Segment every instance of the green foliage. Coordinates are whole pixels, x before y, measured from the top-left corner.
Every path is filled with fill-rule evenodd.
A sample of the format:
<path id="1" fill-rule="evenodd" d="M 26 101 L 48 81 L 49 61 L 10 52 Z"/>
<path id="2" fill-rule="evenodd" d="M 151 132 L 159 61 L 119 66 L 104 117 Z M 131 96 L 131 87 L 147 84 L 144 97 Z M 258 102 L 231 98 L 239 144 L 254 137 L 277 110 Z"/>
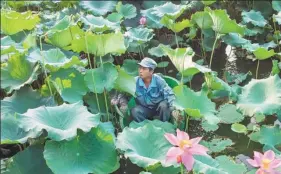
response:
<path id="1" fill-rule="evenodd" d="M 236 123 L 241 122 L 244 118 L 244 116 L 238 112 L 236 110 L 236 106 L 232 104 L 224 104 L 226 105 L 222 105 L 219 109 L 219 113 L 217 115 L 221 120 L 221 122 L 228 124 Z"/>
<path id="2" fill-rule="evenodd" d="M 210 152 L 214 152 L 215 153 L 220 152 L 224 150 L 229 146 L 233 145 L 233 144 L 232 140 L 227 138 L 228 139 L 217 138 L 215 139 L 210 140 L 212 141 L 205 141 L 203 140 L 199 143 L 202 145 L 208 148 Z"/>
<path id="3" fill-rule="evenodd" d="M 80 4 L 81 7 L 87 10 L 97 16 L 105 15 L 107 13 L 113 11 L 117 3 L 117 1 L 100 1 L 102 2 L 98 1 L 81 1 Z"/>
<path id="4" fill-rule="evenodd" d="M 267 24 L 267 22 L 261 14 L 261 13 L 257 11 L 252 10 L 248 12 L 243 11 L 242 13 L 243 21 L 246 23 L 250 23 L 254 25 L 254 26 L 263 27 Z"/>

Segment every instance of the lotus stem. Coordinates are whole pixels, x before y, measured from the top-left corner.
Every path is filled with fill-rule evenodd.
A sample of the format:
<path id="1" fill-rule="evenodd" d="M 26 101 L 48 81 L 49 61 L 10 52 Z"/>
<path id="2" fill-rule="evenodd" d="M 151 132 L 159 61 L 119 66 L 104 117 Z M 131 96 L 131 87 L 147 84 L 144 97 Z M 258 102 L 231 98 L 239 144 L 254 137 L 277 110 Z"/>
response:
<path id="1" fill-rule="evenodd" d="M 187 115 L 185 128 L 185 132 L 188 131 L 189 118 L 189 115 Z"/>
<path id="2" fill-rule="evenodd" d="M 191 82 L 192 78 L 189 82 L 190 85 L 190 89 L 192 89 L 192 83 Z"/>
<path id="3" fill-rule="evenodd" d="M 144 57 L 144 55 L 141 44 L 139 47 L 140 47 L 140 49 L 143 59 Z"/>
<path id="4" fill-rule="evenodd" d="M 47 77 L 47 73 L 45 68 L 45 64 L 44 61 L 45 63 L 44 55 L 42 53 L 42 37 L 41 35 L 39 40 L 40 42 L 40 53 L 42 57 L 43 61 L 43 66 L 42 64 L 43 69 L 46 79 L 49 90 L 51 94 L 52 97 L 53 95 L 53 94 L 50 84 L 49 79 Z"/>
<path id="5" fill-rule="evenodd" d="M 182 162 L 180 166 L 182 167 L 180 167 L 181 169 L 181 174 L 184 174 L 184 170 Z"/>
<path id="6" fill-rule="evenodd" d="M 211 67 L 213 56 L 216 43 L 218 39 L 218 35 L 216 33 L 216 38 L 214 43 L 213 46 L 210 60 L 209 68 L 211 69 Z"/>
<path id="7" fill-rule="evenodd" d="M 107 115 L 108 122 L 109 120 L 109 115 L 107 102 L 106 91 L 106 89 L 104 89 L 104 93 L 105 103 Z"/>
<path id="8" fill-rule="evenodd" d="M 256 79 L 258 79 L 258 73 L 260 60 L 258 60 L 258 62 L 256 70 Z"/>
<path id="9" fill-rule="evenodd" d="M 87 56 L 90 67 L 91 70 L 92 70 L 92 65 L 91 62 L 89 53 L 87 41 L 87 37 L 85 37 L 85 43 L 87 51 Z M 98 107 L 99 112 L 101 112 L 99 102 L 97 95 L 97 93 L 95 92 L 95 95 Z M 93 76 L 93 71 L 92 71 L 91 72 L 92 78 L 94 83 L 95 83 L 94 74 Z M 96 89 L 95 84 L 94 87 L 95 91 L 96 91 Z"/>
<path id="10" fill-rule="evenodd" d="M 177 46 L 178 49 L 179 47 L 178 40 L 177 39 L 177 35 L 175 31 L 175 38 Z"/>
<path id="11" fill-rule="evenodd" d="M 272 17 L 274 28 L 274 34 L 276 31 L 276 25 L 274 19 Z M 278 44 L 278 49 L 280 53 L 280 44 Z M 275 39 L 277 39 L 277 43 L 279 43 L 278 37 Z"/>
<path id="12" fill-rule="evenodd" d="M 247 146 L 247 150 L 250 144 L 251 140 L 249 139 Z"/>

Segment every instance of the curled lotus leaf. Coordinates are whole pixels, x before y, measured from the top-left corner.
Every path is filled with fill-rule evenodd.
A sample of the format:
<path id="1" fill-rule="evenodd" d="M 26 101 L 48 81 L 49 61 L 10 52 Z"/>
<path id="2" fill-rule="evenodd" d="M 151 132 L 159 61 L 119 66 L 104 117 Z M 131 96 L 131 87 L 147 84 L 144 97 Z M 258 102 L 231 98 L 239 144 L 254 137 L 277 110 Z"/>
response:
<path id="1" fill-rule="evenodd" d="M 174 20 L 169 18 L 169 17 L 165 15 L 161 20 L 160 23 L 162 24 L 174 32 L 177 33 L 188 27 L 191 27 L 192 25 L 188 19 L 185 19 L 179 22 L 175 22 Z"/>
<path id="2" fill-rule="evenodd" d="M 103 127 L 99 126 L 91 129 L 88 133 L 79 130 L 76 138 L 72 140 L 68 141 L 65 140 L 57 142 L 55 141 L 47 141 L 45 147 L 44 153 L 44 157 L 49 167 L 54 173 L 63 174 L 69 173 L 76 174 L 85 174 L 92 173 L 105 174 L 112 173 L 120 167 L 119 160 L 115 147 L 114 143 L 115 137 Z"/>
<path id="3" fill-rule="evenodd" d="M 154 34 L 152 29 L 144 28 L 133 28 L 131 29 L 124 34 L 132 41 L 135 41 L 140 44 L 142 44 L 151 40 L 155 34 Z"/>
<path id="4" fill-rule="evenodd" d="M 23 128 L 26 131 L 34 130 L 36 132 L 41 132 L 44 128 L 48 133 L 48 137 L 53 140 L 57 141 L 66 140 L 70 140 L 74 138 L 77 134 L 77 129 L 81 129 L 85 132 L 89 132 L 92 127 L 96 127 L 100 122 L 100 114 L 92 114 L 88 112 L 87 107 L 83 106 L 83 104 L 81 101 L 73 104 L 63 104 L 59 106 L 49 107 L 42 106 L 34 109 L 29 109 L 25 114 L 19 114 L 19 127 Z"/>
<path id="5" fill-rule="evenodd" d="M 165 132 L 162 127 L 157 127 L 150 123 L 149 123 L 137 128 L 125 127 L 122 132 L 118 134 L 117 138 L 116 147 L 124 152 L 125 157 L 129 158 L 131 162 L 141 167 L 146 168 L 154 165 L 158 163 L 165 164 L 166 153 L 172 146 L 166 139 L 164 136 Z"/>
<path id="6" fill-rule="evenodd" d="M 202 29 L 208 29 L 212 27 L 213 23 L 212 19 L 208 12 L 204 11 L 199 11 L 197 12 L 193 14 L 192 14 L 191 18 L 191 22 L 194 23 L 195 23 Z"/>
<path id="7" fill-rule="evenodd" d="M 252 10 L 248 12 L 244 11 L 242 13 L 242 17 L 244 22 L 246 23 L 250 23 L 254 25 L 254 26 L 263 27 L 267 24 L 267 22 L 260 12 L 258 11 L 257 11 Z"/>
<path id="8" fill-rule="evenodd" d="M 7 93 L 10 93 L 14 90 L 18 90 L 19 89 L 26 84 L 30 84 L 35 80 L 37 79 L 37 75 L 39 74 L 38 69 L 39 71 L 39 65 L 34 64 L 27 61 L 24 55 L 25 54 L 21 54 L 17 53 L 13 55 L 11 55 L 11 56 L 5 64 L 1 64 L 1 88 L 7 90 Z"/>
<path id="9" fill-rule="evenodd" d="M 117 2 L 118 1 L 81 1 L 80 4 L 81 7 L 87 10 L 97 16 L 101 16 L 104 15 L 109 12 L 113 11 L 116 6 Z"/>
<path id="10" fill-rule="evenodd" d="M 133 96 L 135 96 L 136 86 L 136 82 L 134 76 L 133 76 L 129 74 L 124 70 L 119 67 L 117 67 L 118 72 L 118 76 L 113 87 L 119 91 L 125 92 L 131 94 Z"/>
<path id="11" fill-rule="evenodd" d="M 125 18 L 127 19 L 131 19 L 137 16 L 137 10 L 135 6 L 131 4 L 122 4 L 122 2 L 118 2 L 118 4 L 116 6 L 116 11 L 120 14 Z"/>
<path id="12" fill-rule="evenodd" d="M 261 113 L 265 115 L 270 115 L 274 114 L 281 115 L 281 81 L 278 75 L 274 75 L 269 77 L 265 79 L 253 79 L 246 85 L 242 88 L 242 92 L 238 97 L 237 107 L 243 114 L 244 115 L 252 116 L 256 113 Z"/>
<path id="13" fill-rule="evenodd" d="M 26 30 L 32 30 L 36 25 L 36 24 L 40 22 L 40 19 L 38 14 L 32 14 L 32 12 L 30 11 L 25 12 L 21 13 L 14 11 L 1 10 L 1 31 L 6 34 L 9 35 L 15 34 L 21 31 Z"/>

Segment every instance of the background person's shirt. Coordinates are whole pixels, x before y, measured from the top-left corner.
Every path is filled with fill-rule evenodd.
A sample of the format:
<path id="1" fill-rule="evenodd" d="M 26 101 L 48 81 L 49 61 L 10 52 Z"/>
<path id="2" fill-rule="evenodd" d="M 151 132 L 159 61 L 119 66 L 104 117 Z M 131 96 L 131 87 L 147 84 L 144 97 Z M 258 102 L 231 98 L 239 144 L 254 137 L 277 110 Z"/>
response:
<path id="1" fill-rule="evenodd" d="M 171 89 L 163 78 L 156 74 L 152 74 L 152 79 L 150 85 L 146 88 L 144 81 L 139 76 L 135 77 L 136 81 L 136 103 L 149 108 L 152 109 L 156 107 L 158 103 L 159 103 L 164 100 L 167 100 L 169 107 L 172 107 L 175 99 L 175 96 L 172 89 Z"/>

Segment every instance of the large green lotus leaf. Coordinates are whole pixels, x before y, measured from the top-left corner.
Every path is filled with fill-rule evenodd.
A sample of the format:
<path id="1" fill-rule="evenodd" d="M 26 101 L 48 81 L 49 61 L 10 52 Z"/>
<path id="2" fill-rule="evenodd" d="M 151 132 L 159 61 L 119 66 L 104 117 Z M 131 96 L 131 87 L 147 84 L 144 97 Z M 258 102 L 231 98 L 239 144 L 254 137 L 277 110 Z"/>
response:
<path id="1" fill-rule="evenodd" d="M 53 141 L 47 141 L 45 147 L 44 153 L 44 157 L 48 165 L 53 172 L 57 174 L 64 174 L 68 173 L 77 174 L 86 174 L 91 173 L 104 174 L 111 173 L 118 169 L 120 165 L 119 163 L 119 159 L 116 152 L 114 142 L 115 137 L 110 133 L 106 131 L 99 126 L 99 127 L 91 129 L 87 134 L 79 130 L 77 137 L 75 139 L 68 141 L 64 140 L 59 142 Z"/>
<path id="2" fill-rule="evenodd" d="M 217 118 L 218 116 L 221 120 L 221 122 L 228 124 L 237 123 L 242 121 L 243 119 L 244 121 L 244 116 L 238 112 L 236 110 L 236 106 L 232 104 L 224 104 L 226 105 L 222 105 L 219 109 L 219 113 L 218 111 Z"/>
<path id="3" fill-rule="evenodd" d="M 176 33 L 177 33 L 188 27 L 189 27 L 193 26 L 191 25 L 189 20 L 187 19 L 185 19 L 179 22 L 176 22 L 172 19 L 165 15 L 161 20 L 160 23 L 167 27 L 169 29 Z"/>
<path id="4" fill-rule="evenodd" d="M 48 137 L 56 141 L 66 140 L 70 140 L 74 138 L 77 134 L 77 129 L 80 129 L 87 133 L 92 127 L 96 127 L 100 121 L 100 115 L 97 114 L 95 115 L 87 111 L 87 107 L 83 106 L 83 104 L 81 101 L 73 104 L 63 104 L 59 106 L 51 107 L 39 107 L 35 109 L 29 109 L 25 114 L 19 114 L 18 118 L 20 123 L 19 126 L 20 127 L 27 131 L 34 129 L 37 133 L 45 129 L 48 133 Z"/>
<path id="5" fill-rule="evenodd" d="M 103 114 L 107 113 L 106 106 L 106 100 L 107 102 L 107 106 L 110 106 L 110 100 L 107 96 L 105 100 L 104 94 L 97 94 L 97 100 L 96 98 L 96 94 L 92 93 L 89 93 L 83 97 L 85 102 L 88 106 L 88 110 L 89 109 L 91 113 L 95 114 L 99 113 Z M 98 107 L 98 103 L 99 103 L 100 111 L 99 111 Z"/>
<path id="6" fill-rule="evenodd" d="M 137 41 L 137 43 L 142 44 L 151 40 L 155 34 L 154 34 L 152 29 L 144 28 L 133 28 L 131 29 L 125 33 L 129 38 L 129 39 L 133 41 Z"/>
<path id="7" fill-rule="evenodd" d="M 25 30 L 32 30 L 36 25 L 36 24 L 40 22 L 40 18 L 39 18 L 38 14 L 32 14 L 32 12 L 30 11 L 28 11 L 21 13 L 15 11 L 11 11 L 1 10 L 1 32 L 5 33 L 3 34 L 11 35 L 19 32 Z"/>
<path id="8" fill-rule="evenodd" d="M 131 4 L 127 4 L 123 5 L 121 1 L 116 5 L 116 11 L 120 14 L 126 19 L 131 19 L 137 16 L 137 10 L 135 6 Z"/>
<path id="9" fill-rule="evenodd" d="M 265 48 L 261 47 L 259 48 L 253 52 L 253 53 L 258 60 L 262 60 L 267 59 L 275 55 L 276 54 L 273 49 L 269 50 L 268 50 Z"/>
<path id="10" fill-rule="evenodd" d="M 141 127 L 142 127 L 147 124 L 151 124 L 155 126 L 156 127 L 162 128 L 165 132 L 171 133 L 175 133 L 175 129 L 176 129 L 175 125 L 172 124 L 168 122 L 163 122 L 157 119 L 151 121 L 146 119 L 147 120 L 145 120 L 141 122 L 136 122 L 134 121 L 130 123 L 129 127 L 132 128 L 136 128 L 134 129 Z"/>
<path id="11" fill-rule="evenodd" d="M 125 59 L 123 62 L 122 69 L 127 73 L 132 76 L 137 76 L 138 74 L 138 65 L 139 67 L 138 63 L 137 65 L 138 61 L 134 59 Z"/>
<path id="12" fill-rule="evenodd" d="M 270 147 L 274 147 L 281 144 L 281 131 L 280 127 L 276 126 L 270 126 L 262 125 L 259 131 L 258 132 L 254 132 L 249 135 L 250 139 L 253 141 L 258 142 L 262 144 L 266 145 Z"/>
<path id="13" fill-rule="evenodd" d="M 129 75 L 127 72 L 119 67 L 117 67 L 118 72 L 118 76 L 115 82 L 114 87 L 116 90 L 129 93 L 130 94 L 135 97 L 136 86 L 136 82 L 134 76 Z"/>
<path id="14" fill-rule="evenodd" d="M 185 77 L 186 76 L 191 76 L 196 74 L 200 72 L 210 72 L 211 70 L 192 61 L 192 58 L 195 54 L 191 47 L 184 48 L 180 48 L 172 49 L 163 45 L 161 45 L 161 47 L 166 55 L 168 56 L 179 72 L 183 73 Z"/>
<path id="15" fill-rule="evenodd" d="M 116 22 L 121 22 L 123 17 L 121 14 L 117 13 L 111 13 L 105 18 L 111 22 L 118 23 Z"/>
<path id="16" fill-rule="evenodd" d="M 197 110 L 196 114 L 197 113 L 199 112 L 200 116 L 203 116 L 206 121 L 210 124 L 213 125 L 217 125 L 215 124 L 219 123 L 220 119 L 214 115 L 216 111 L 215 107 L 215 103 L 211 102 L 211 101 L 204 92 L 200 91 L 201 92 L 195 92 L 184 85 L 180 85 L 173 88 L 176 97 L 175 104 L 178 108 L 184 109 L 189 115 L 194 117 L 198 117 L 198 115 L 197 114 L 193 115 L 192 114 L 191 110 Z"/>
<path id="17" fill-rule="evenodd" d="M 24 143 L 30 138 L 34 138 L 38 137 L 42 133 L 41 131 L 39 132 L 33 131 L 35 130 L 26 131 L 18 126 L 20 124 L 18 119 L 16 118 L 19 117 L 15 114 L 16 115 L 11 115 L 3 117 L 1 115 L 1 144 L 11 144 Z"/>
<path id="18" fill-rule="evenodd" d="M 179 85 L 180 83 L 178 80 L 172 77 L 168 76 L 163 76 L 163 78 L 170 87 L 173 88 Z"/>
<path id="19" fill-rule="evenodd" d="M 132 163 L 144 168 L 155 165 L 155 164 L 160 163 L 165 164 L 165 159 L 167 151 L 173 146 L 166 140 L 164 136 L 165 132 L 163 128 L 157 127 L 150 123 L 148 123 L 143 126 L 136 128 L 125 127 L 122 132 L 118 134 L 117 138 L 116 147 L 124 152 L 125 157 L 130 159 Z"/>
<path id="20" fill-rule="evenodd" d="M 162 48 L 162 45 L 165 47 L 169 47 L 170 49 L 170 45 L 167 45 L 159 44 L 157 47 L 153 47 L 148 50 L 148 52 L 151 56 L 162 57 L 165 55 L 166 55 Z"/>
<path id="21" fill-rule="evenodd" d="M 27 86 L 24 86 L 18 90 L 10 97 L 6 97 L 2 100 L 1 101 L 1 118 L 7 117 L 14 116 L 15 113 L 19 113 L 21 114 L 25 113 L 28 109 L 32 109 L 36 108 L 40 106 L 54 106 L 56 105 L 53 97 L 50 97 L 46 98 L 42 97 L 38 91 L 34 90 Z"/>
<path id="22" fill-rule="evenodd" d="M 245 28 L 236 23 L 236 21 L 235 20 L 231 20 L 228 15 L 226 11 L 227 10 L 212 10 L 209 8 L 205 8 L 206 11 L 209 12 L 210 15 L 212 19 L 213 23 L 212 27 L 214 31 L 215 31 L 220 34 L 237 33 L 241 34 L 239 35 L 244 35 L 245 29 Z"/>
<path id="23" fill-rule="evenodd" d="M 84 35 L 84 34 L 83 30 L 79 28 L 80 27 L 73 22 L 72 23 L 71 16 L 65 16 L 64 18 L 56 22 L 54 26 L 50 28 L 46 34 L 45 40 L 46 42 L 58 47 L 66 49 L 64 48 L 66 47 L 72 43 L 74 39 L 78 38 Z"/>
<path id="24" fill-rule="evenodd" d="M 269 48 L 274 48 L 278 45 L 273 42 L 275 41 L 273 41 L 263 44 L 253 43 L 253 44 L 249 42 L 245 43 L 242 47 L 243 48 L 250 52 L 255 52 L 255 54 L 260 58 L 264 58 L 265 56 L 265 58 L 269 56 L 273 56 L 275 54 L 274 50 L 270 50 L 268 51 Z"/>
<path id="25" fill-rule="evenodd" d="M 80 52 L 82 51 L 91 53 L 97 56 L 104 56 L 109 53 L 114 54 L 121 54 L 125 53 L 126 49 L 125 45 L 124 44 L 124 38 L 121 32 L 104 34 L 97 35 L 92 33 L 93 32 L 86 32 L 84 36 L 74 38 L 70 46 L 69 45 L 66 49 L 75 51 L 76 52 Z"/>
<path id="26" fill-rule="evenodd" d="M 58 48 L 54 48 L 56 49 L 50 49 L 46 51 L 42 51 L 42 54 L 41 51 L 39 49 L 35 49 L 31 51 L 29 55 L 27 56 L 27 60 L 33 63 L 38 62 L 38 61 L 43 64 L 46 65 L 47 68 L 53 70 L 57 70 L 61 67 L 64 67 L 68 65 L 78 64 L 82 64 L 83 66 L 83 63 L 78 61 L 77 63 L 77 58 L 78 57 L 74 56 L 71 58 L 67 58 L 63 52 Z"/>
<path id="27" fill-rule="evenodd" d="M 37 173 L 44 174 L 51 174 L 53 173 L 47 165 L 45 160 L 43 156 L 44 146 L 42 145 L 34 145 L 30 146 L 26 149 L 25 150 L 18 153 L 14 156 L 12 158 L 8 159 L 7 170 L 4 174 L 39 174 Z"/>
<path id="28" fill-rule="evenodd" d="M 21 53 L 23 53 L 25 51 L 24 47 L 20 44 L 15 42 L 10 36 L 6 36 L 1 38 L 1 62 L 5 62 L 12 54 L 20 52 Z"/>
<path id="29" fill-rule="evenodd" d="M 114 83 L 118 76 L 118 73 L 115 67 L 112 63 L 107 63 L 109 62 L 105 63 L 101 66 L 101 67 L 89 70 L 88 69 L 86 73 L 84 79 L 88 88 L 90 89 L 90 91 L 97 93 L 102 93 L 105 91 L 103 90 L 109 91 L 114 88 Z"/>
<path id="30" fill-rule="evenodd" d="M 11 55 L 10 59 L 8 59 L 7 63 L 3 64 L 1 64 L 1 88 L 7 90 L 7 93 L 11 93 L 13 90 L 17 90 L 19 89 L 26 84 L 30 84 L 35 80 L 37 79 L 39 65 L 35 65 L 27 61 L 24 55 L 22 54 L 13 54 L 15 55 Z"/>
<path id="31" fill-rule="evenodd" d="M 213 23 L 212 19 L 208 12 L 204 11 L 199 11 L 197 12 L 193 14 L 192 14 L 191 18 L 191 22 L 194 23 L 195 23 L 202 29 L 208 29 L 212 27 Z"/>
<path id="32" fill-rule="evenodd" d="M 272 7 L 275 11 L 280 12 L 281 12 L 281 1 L 277 0 L 272 0 Z"/>
<path id="33" fill-rule="evenodd" d="M 52 73 L 50 78 L 57 91 L 58 91 L 64 101 L 66 101 L 70 103 L 74 103 L 82 100 L 83 96 L 87 93 L 88 90 L 84 81 L 84 75 L 82 75 L 79 71 L 74 68 L 69 68 L 71 69 L 61 69 L 56 72 Z"/>
<path id="34" fill-rule="evenodd" d="M 232 140 L 227 138 L 225 139 L 220 138 L 217 138 L 213 139 L 211 141 L 207 141 L 203 140 L 200 142 L 200 144 L 208 148 L 210 152 L 216 152 L 214 153 L 220 152 L 224 150 L 229 146 L 232 146 L 233 144 Z"/>
<path id="35" fill-rule="evenodd" d="M 152 8 L 156 6 L 160 6 L 166 3 L 166 1 L 143 1 L 142 5 L 144 9 L 147 9 Z"/>
<path id="36" fill-rule="evenodd" d="M 85 25 L 90 26 L 92 31 L 97 32 L 103 32 L 109 30 L 113 30 L 113 31 L 121 26 L 117 23 L 114 23 L 100 16 L 98 17 L 91 15 L 85 15 L 87 16 L 82 16 L 81 18 Z"/>
<path id="37" fill-rule="evenodd" d="M 222 39 L 225 43 L 234 47 L 239 47 L 243 45 L 251 43 L 250 42 L 250 41 L 241 37 L 238 33 L 230 33 L 222 37 Z"/>
<path id="38" fill-rule="evenodd" d="M 244 11 L 241 13 L 243 21 L 246 23 L 250 23 L 254 25 L 255 26 L 264 27 L 267 23 L 267 22 L 262 15 L 261 12 L 252 10 L 248 12 Z"/>
<path id="39" fill-rule="evenodd" d="M 242 110 L 243 115 L 247 115 L 251 116 L 259 112 L 265 115 L 271 115 L 275 113 L 278 115 L 281 115 L 281 81 L 277 74 L 276 76 L 271 76 L 266 79 L 253 79 L 246 85 L 242 88 L 242 92 L 238 97 L 237 107 L 241 112 Z"/>
<path id="40" fill-rule="evenodd" d="M 89 11 L 95 15 L 99 16 L 104 15 L 109 12 L 113 11 L 116 6 L 117 2 L 118 1 L 81 1 L 80 4 L 81 7 Z"/>
<path id="41" fill-rule="evenodd" d="M 279 25 L 281 25 L 281 10 L 276 16 L 274 13 L 273 18 Z"/>
<path id="42" fill-rule="evenodd" d="M 147 17 L 146 18 L 146 26 L 149 28 L 154 28 L 159 29 L 163 27 L 164 26 L 160 23 L 161 17 L 156 14 L 155 13 L 156 9 L 155 8 L 151 8 L 146 10 L 141 10 L 142 17 L 143 16 Z M 163 15 L 164 17 L 164 14 Z"/>
<path id="43" fill-rule="evenodd" d="M 219 164 L 219 168 L 220 168 L 228 174 L 237 174 L 237 173 L 241 174 L 246 172 L 247 170 L 246 166 L 242 163 L 243 164 L 238 164 L 230 157 L 223 155 L 221 156 L 219 156 L 215 158 L 218 162 Z"/>
<path id="44" fill-rule="evenodd" d="M 212 1 L 207 0 L 203 0 L 202 3 L 207 6 L 208 6 L 216 2 L 216 0 L 214 1 L 210 0 Z"/>

